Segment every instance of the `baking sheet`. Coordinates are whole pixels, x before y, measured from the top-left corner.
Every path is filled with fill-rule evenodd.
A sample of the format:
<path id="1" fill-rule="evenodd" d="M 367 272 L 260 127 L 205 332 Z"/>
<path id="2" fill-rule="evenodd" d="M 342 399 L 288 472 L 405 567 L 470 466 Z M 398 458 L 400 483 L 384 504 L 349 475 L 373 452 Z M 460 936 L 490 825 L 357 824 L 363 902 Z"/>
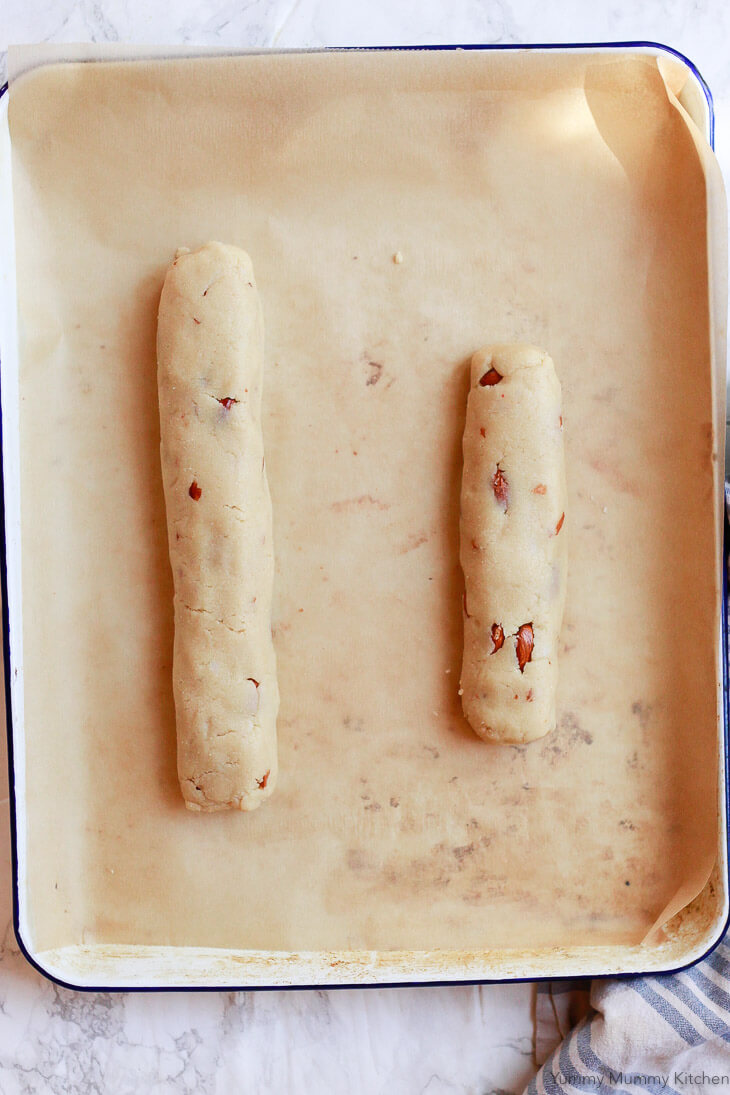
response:
<path id="1" fill-rule="evenodd" d="M 33 945 L 40 950 L 77 942 L 265 949 L 440 950 L 637 944 L 680 891 L 688 901 L 706 882 L 717 847 L 717 433 L 713 426 L 705 177 L 693 134 L 652 58 L 412 53 L 274 56 L 59 66 L 31 73 L 13 84 L 11 109 L 20 307 L 28 906 Z M 267 320 L 266 438 L 277 556 L 275 635 L 282 691 L 281 783 L 273 802 L 255 815 L 191 819 L 177 797 L 170 683 L 171 603 L 157 447 L 154 330 L 162 272 L 175 248 L 218 237 L 252 253 Z M 461 633 L 457 532 L 460 443 L 469 354 L 485 341 L 526 337 L 549 348 L 563 381 L 569 466 L 571 561 L 557 733 L 530 748 L 490 749 L 468 732 L 457 699 Z M 47 838 L 63 817 L 63 847 Z"/>

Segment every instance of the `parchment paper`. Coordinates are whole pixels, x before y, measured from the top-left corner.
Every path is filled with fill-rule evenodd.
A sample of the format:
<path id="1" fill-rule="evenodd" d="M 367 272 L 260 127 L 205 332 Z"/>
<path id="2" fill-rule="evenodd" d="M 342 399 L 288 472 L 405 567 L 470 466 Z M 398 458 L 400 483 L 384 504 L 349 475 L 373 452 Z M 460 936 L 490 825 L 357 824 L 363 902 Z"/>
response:
<path id="1" fill-rule="evenodd" d="M 709 334 L 705 178 L 693 134 L 651 57 L 410 52 L 253 56 L 50 66 L 15 80 L 10 105 L 21 329 L 22 513 L 29 900 L 34 944 L 40 949 L 78 941 L 294 949 L 446 949 L 637 943 L 678 895 L 688 901 L 707 880 L 717 845 L 717 460 Z M 196 247 L 212 237 L 243 246 L 253 258 L 267 321 L 265 431 L 277 559 L 274 621 L 281 693 L 279 790 L 254 815 L 189 815 L 177 790 L 171 681 L 172 599 L 159 464 L 155 354 L 156 311 L 164 268 L 178 246 Z M 556 733 L 529 747 L 489 747 L 471 733 L 460 711 L 461 589 L 457 536 L 462 433 L 470 354 L 486 341 L 528 339 L 552 353 L 563 385 L 569 496 L 570 566 Z"/>

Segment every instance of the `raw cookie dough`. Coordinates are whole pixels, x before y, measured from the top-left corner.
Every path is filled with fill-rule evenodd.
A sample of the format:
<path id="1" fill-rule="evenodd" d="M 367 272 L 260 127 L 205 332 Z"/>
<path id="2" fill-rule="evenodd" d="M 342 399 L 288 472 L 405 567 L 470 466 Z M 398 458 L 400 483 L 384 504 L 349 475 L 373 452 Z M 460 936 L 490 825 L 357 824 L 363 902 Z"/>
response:
<path id="1" fill-rule="evenodd" d="M 167 272 L 159 308 L 157 342 L 162 468 L 173 579 L 175 624 L 173 682 L 176 713 L 179 781 L 186 806 L 192 810 L 254 809 L 273 792 L 277 776 L 276 722 L 279 700 L 271 626 L 271 605 L 274 568 L 271 501 L 265 472 L 261 416 L 263 368 L 263 315 L 248 254 L 237 248 L 213 242 L 194 252 L 180 251 Z"/>
<path id="2" fill-rule="evenodd" d="M 468 722 L 482 739 L 508 743 L 525 743 L 547 734 L 555 726 L 559 636 L 564 610 L 567 562 L 565 518 L 566 492 L 560 385 L 550 356 L 529 344 L 493 345 L 474 354 L 471 363 L 471 381 L 463 443 L 463 474 L 461 500 L 460 555 L 465 578 L 464 617 L 464 650 L 461 681 L 462 706 Z"/>

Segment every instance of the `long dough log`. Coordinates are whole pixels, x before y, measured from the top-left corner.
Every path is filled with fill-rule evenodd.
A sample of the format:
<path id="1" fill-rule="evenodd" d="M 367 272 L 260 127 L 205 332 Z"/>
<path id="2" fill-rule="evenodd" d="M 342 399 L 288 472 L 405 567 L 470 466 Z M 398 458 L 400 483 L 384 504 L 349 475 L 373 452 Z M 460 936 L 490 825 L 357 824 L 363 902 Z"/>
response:
<path id="1" fill-rule="evenodd" d="M 273 792 L 277 774 L 276 721 L 279 700 L 271 628 L 271 602 L 274 570 L 271 503 L 265 471 L 261 418 L 263 367 L 263 321 L 251 263 L 245 251 L 212 242 L 193 253 L 180 252 L 166 274 L 159 308 L 157 346 L 163 483 L 166 503 L 170 559 L 173 573 L 175 629 L 173 672 L 180 787 L 189 810 L 254 809 Z"/>
<path id="2" fill-rule="evenodd" d="M 471 363 L 471 381 L 463 443 L 460 553 L 466 588 L 464 603 L 464 651 L 461 680 L 462 704 L 466 719 L 481 738 L 508 743 L 524 743 L 543 736 L 555 727 L 559 636 L 564 610 L 567 562 L 565 521 L 566 493 L 560 386 L 551 357 L 533 346 L 495 345 L 475 353 Z"/>

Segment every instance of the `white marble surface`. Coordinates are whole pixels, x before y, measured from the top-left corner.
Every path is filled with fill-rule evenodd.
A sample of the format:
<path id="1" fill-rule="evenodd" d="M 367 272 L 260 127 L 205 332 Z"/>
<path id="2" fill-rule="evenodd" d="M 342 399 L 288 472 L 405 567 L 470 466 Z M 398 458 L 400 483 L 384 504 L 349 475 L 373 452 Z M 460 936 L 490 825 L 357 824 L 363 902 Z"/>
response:
<path id="1" fill-rule="evenodd" d="M 520 1092 L 532 1074 L 532 989 L 530 985 L 319 992 L 88 994 L 63 990 L 42 979 L 19 954 L 11 926 L 9 827 L 3 742 L 0 746 L 0 995 L 0 1095 L 171 1093 L 230 1095 L 257 1093 L 434 1094 Z M 548 5 L 542 0 L 392 0 L 181 0 L 177 3 L 86 0 L 2 0 L 0 51 L 11 42 L 120 41 L 278 47 L 381 44 L 562 42 L 648 39 L 663 42 L 683 51 L 697 64 L 714 92 L 717 116 L 717 150 L 727 178 L 730 167 L 730 67 L 727 56 L 730 10 L 725 0 L 616 0 L 564 0 Z"/>

